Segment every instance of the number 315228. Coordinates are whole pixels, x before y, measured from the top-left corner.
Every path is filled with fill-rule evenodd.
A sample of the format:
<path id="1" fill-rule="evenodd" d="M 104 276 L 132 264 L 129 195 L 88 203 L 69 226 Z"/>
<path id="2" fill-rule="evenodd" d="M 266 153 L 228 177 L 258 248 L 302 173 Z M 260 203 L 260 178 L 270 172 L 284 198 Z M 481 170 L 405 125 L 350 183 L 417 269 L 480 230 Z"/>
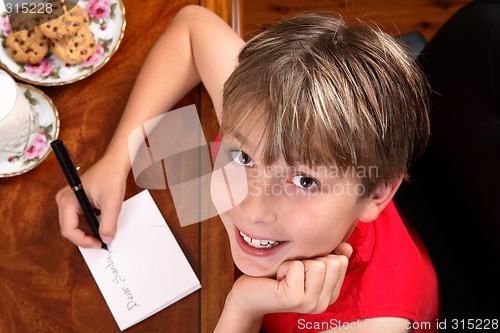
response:
<path id="1" fill-rule="evenodd" d="M 53 8 L 51 3 L 41 3 L 43 2 L 35 3 L 31 2 L 21 3 L 12 3 L 6 2 L 5 5 L 8 14 L 16 13 L 18 14 L 22 13 L 23 14 L 49 14 L 53 12 Z"/>

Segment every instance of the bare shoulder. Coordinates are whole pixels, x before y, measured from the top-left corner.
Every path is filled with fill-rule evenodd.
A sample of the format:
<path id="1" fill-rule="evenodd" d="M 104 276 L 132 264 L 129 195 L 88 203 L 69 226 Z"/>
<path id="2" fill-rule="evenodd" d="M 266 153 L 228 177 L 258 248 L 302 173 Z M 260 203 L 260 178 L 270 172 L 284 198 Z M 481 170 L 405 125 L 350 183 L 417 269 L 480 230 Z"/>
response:
<path id="1" fill-rule="evenodd" d="M 407 333 L 411 332 L 411 321 L 405 318 L 395 317 L 376 317 L 378 318 L 373 318 L 362 320 L 355 322 L 340 324 L 334 329 L 323 331 L 326 333 L 347 332 L 364 333 Z"/>

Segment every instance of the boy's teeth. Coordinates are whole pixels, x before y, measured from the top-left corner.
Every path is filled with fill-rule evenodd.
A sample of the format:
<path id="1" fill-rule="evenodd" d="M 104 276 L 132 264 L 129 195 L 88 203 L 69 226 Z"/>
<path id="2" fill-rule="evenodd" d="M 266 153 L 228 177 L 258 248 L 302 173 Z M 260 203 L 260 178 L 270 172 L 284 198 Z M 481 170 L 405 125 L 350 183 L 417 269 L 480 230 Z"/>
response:
<path id="1" fill-rule="evenodd" d="M 240 234 L 248 244 L 256 248 L 271 248 L 276 246 L 280 244 L 282 242 L 270 240 L 261 240 L 253 239 L 244 234 L 240 231 Z"/>

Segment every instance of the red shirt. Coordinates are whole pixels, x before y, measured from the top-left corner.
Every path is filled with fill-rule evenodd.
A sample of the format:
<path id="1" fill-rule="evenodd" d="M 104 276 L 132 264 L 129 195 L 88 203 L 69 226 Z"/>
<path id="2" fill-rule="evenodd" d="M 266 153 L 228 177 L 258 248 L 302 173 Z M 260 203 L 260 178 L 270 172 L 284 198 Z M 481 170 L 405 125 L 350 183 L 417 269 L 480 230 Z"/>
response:
<path id="1" fill-rule="evenodd" d="M 439 310 L 437 276 L 425 249 L 417 237 L 412 238 L 403 223 L 392 201 L 373 223 L 359 222 L 348 241 L 354 249 L 338 300 L 324 312 L 320 314 L 281 313 L 265 315 L 262 327 L 265 333 L 306 332 L 318 332 L 339 327 L 348 327 L 347 325 L 361 319 L 380 317 L 402 317 L 412 321 L 413 332 L 438 332 L 436 326 Z"/>

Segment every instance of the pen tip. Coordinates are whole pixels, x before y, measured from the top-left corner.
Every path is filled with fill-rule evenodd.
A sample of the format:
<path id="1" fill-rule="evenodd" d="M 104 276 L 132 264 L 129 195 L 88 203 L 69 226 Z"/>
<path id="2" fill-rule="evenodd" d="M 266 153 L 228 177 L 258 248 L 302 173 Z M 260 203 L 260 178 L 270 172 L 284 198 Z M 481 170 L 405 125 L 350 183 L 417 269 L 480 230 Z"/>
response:
<path id="1" fill-rule="evenodd" d="M 107 244 L 103 243 L 102 244 L 101 248 L 107 250 L 105 251 L 109 251 Z"/>

